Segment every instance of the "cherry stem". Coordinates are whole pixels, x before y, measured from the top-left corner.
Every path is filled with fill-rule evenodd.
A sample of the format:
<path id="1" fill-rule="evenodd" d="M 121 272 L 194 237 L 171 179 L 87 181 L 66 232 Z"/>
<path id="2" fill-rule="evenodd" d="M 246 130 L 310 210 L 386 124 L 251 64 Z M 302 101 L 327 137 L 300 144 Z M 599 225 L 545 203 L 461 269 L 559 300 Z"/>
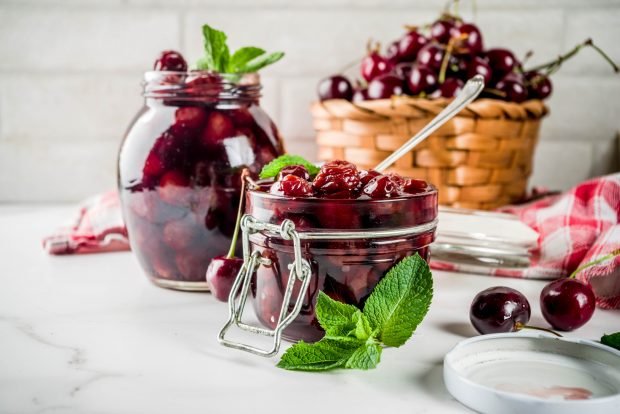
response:
<path id="1" fill-rule="evenodd" d="M 616 63 L 601 49 L 593 43 L 592 39 L 588 38 L 583 42 L 577 45 L 571 50 L 565 54 L 559 56 L 555 60 L 533 67 L 527 71 L 537 71 L 541 70 L 546 69 L 546 74 L 550 75 L 557 71 L 564 61 L 568 60 L 575 55 L 584 47 L 591 47 L 595 50 L 611 65 L 613 69 L 616 73 L 620 71 L 620 69 Z"/>
<path id="2" fill-rule="evenodd" d="M 620 248 L 600 257 L 597 259 L 587 263 L 579 267 L 568 276 L 568 278 L 575 278 L 577 274 L 586 269 L 596 265 L 620 255 Z"/>
<path id="3" fill-rule="evenodd" d="M 456 38 L 451 38 L 448 43 L 445 51 L 443 59 L 441 65 L 438 80 L 439 84 L 443 84 L 445 80 L 448 64 L 450 59 Z"/>
<path id="4" fill-rule="evenodd" d="M 515 330 L 518 331 L 522 329 L 529 329 L 541 331 L 552 334 L 559 337 L 562 337 L 562 335 L 552 330 L 544 328 L 533 326 L 523 324 L 520 322 L 516 322 L 515 325 Z"/>
<path id="5" fill-rule="evenodd" d="M 497 89 L 491 88 L 484 88 L 483 91 L 490 94 L 498 96 L 504 98 L 507 96 L 506 93 Z"/>
<path id="6" fill-rule="evenodd" d="M 246 176 L 249 178 L 249 172 L 247 168 L 244 168 L 241 174 L 241 187 L 239 203 L 235 227 L 229 250 L 226 257 L 227 259 L 231 259 L 235 257 L 235 250 L 239 232 L 240 228 L 240 224 L 241 218 L 243 212 L 243 208 L 245 197 Z"/>

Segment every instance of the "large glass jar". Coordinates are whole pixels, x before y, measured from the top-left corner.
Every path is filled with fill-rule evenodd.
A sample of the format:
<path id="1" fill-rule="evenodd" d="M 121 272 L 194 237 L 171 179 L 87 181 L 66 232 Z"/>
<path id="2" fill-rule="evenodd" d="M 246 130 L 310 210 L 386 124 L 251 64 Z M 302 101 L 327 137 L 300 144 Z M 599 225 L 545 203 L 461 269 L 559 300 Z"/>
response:
<path id="1" fill-rule="evenodd" d="M 295 341 L 301 339 L 311 342 L 320 339 L 324 333 L 317 322 L 314 310 L 318 292 L 323 291 L 332 298 L 361 308 L 376 285 L 391 267 L 404 257 L 417 253 L 427 261 L 429 257 L 429 245 L 434 240 L 438 207 L 436 189 L 429 185 L 425 191 L 409 196 L 382 200 L 354 199 L 287 198 L 260 191 L 250 191 L 247 196 L 246 212 L 259 221 L 278 225 L 285 219 L 290 219 L 301 236 L 301 249 L 303 257 L 310 265 L 312 276 L 299 314 L 283 332 L 283 337 Z M 256 315 L 262 324 L 272 329 L 276 327 L 294 256 L 293 242 L 268 232 L 256 232 L 249 237 L 252 252 L 258 251 L 262 257 L 269 260 L 269 264 L 261 264 L 253 277 L 250 290 Z M 305 232 L 333 234 L 324 240 L 303 238 Z M 349 238 L 332 237 L 344 232 L 351 233 Z M 298 293 L 301 282 L 297 281 L 295 287 Z M 291 300 L 289 310 L 294 307 Z"/>
<path id="2" fill-rule="evenodd" d="M 145 73 L 144 91 L 145 103 L 130 126 L 121 147 L 118 162 L 118 184 L 124 216 L 132 249 L 149 278 L 159 286 L 184 290 L 207 290 L 205 272 L 211 258 L 227 253 L 234 229 L 240 194 L 240 173 L 245 166 L 256 176 L 263 166 L 284 151 L 275 125 L 259 105 L 260 87 L 258 74 L 234 75 L 222 75 L 205 72 L 168 72 L 154 71 Z"/>

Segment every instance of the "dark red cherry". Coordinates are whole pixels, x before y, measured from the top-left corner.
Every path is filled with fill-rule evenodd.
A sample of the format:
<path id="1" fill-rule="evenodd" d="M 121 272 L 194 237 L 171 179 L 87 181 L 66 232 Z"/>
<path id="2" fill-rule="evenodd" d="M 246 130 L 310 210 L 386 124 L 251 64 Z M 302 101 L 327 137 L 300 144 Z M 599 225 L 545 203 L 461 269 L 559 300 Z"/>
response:
<path id="1" fill-rule="evenodd" d="M 415 64 L 410 62 L 406 62 L 404 63 L 400 63 L 394 67 L 394 72 L 397 76 L 402 78 L 404 79 L 408 79 L 412 69 Z"/>
<path id="2" fill-rule="evenodd" d="M 419 65 L 428 67 L 436 71 L 440 70 L 444 57 L 445 52 L 444 48 L 440 45 L 435 43 L 429 43 L 420 50 L 418 54 L 417 64 Z"/>
<path id="3" fill-rule="evenodd" d="M 432 97 L 437 97 L 452 98 L 456 96 L 462 89 L 464 85 L 463 81 L 457 78 L 447 78 L 444 82 L 435 93 L 432 94 Z"/>
<path id="4" fill-rule="evenodd" d="M 377 199 L 381 199 L 394 197 L 398 195 L 399 191 L 398 185 L 388 176 L 384 175 L 380 175 L 372 179 L 365 185 L 363 189 L 363 193 L 373 198 Z"/>
<path id="5" fill-rule="evenodd" d="M 304 179 L 292 174 L 290 174 L 285 176 L 280 180 L 273 183 L 270 190 L 271 194 L 287 196 L 288 197 L 308 197 L 313 195 L 313 188 L 311 183 Z"/>
<path id="6" fill-rule="evenodd" d="M 428 39 L 424 35 L 420 34 L 417 30 L 410 31 L 401 38 L 398 43 L 398 53 L 400 62 L 411 62 L 415 61 L 417 57 L 420 50 L 428 43 Z"/>
<path id="7" fill-rule="evenodd" d="M 233 284 L 243 264 L 243 260 L 235 257 L 231 258 L 224 256 L 219 256 L 212 259 L 207 268 L 206 273 L 206 279 L 208 287 L 215 298 L 223 302 L 227 302 Z"/>
<path id="8" fill-rule="evenodd" d="M 365 186 L 371 180 L 376 177 L 381 175 L 382 174 L 374 170 L 361 170 L 359 174 L 362 186 Z"/>
<path id="9" fill-rule="evenodd" d="M 477 75 L 483 76 L 485 85 L 487 85 L 491 82 L 492 76 L 492 70 L 487 60 L 476 55 L 469 63 L 467 69 L 467 78 L 469 79 Z"/>
<path id="10" fill-rule="evenodd" d="M 495 89 L 503 94 L 503 99 L 507 101 L 519 103 L 525 101 L 528 97 L 527 89 L 526 89 L 523 78 L 521 76 L 514 73 L 510 73 L 507 75 L 495 85 Z"/>
<path id="11" fill-rule="evenodd" d="M 529 97 L 539 99 L 544 99 L 548 98 L 551 94 L 553 89 L 551 81 L 548 76 L 535 72 L 527 72 L 525 76 L 527 87 Z"/>
<path id="12" fill-rule="evenodd" d="M 324 164 L 312 183 L 315 192 L 318 196 L 328 198 L 353 198 L 359 191 L 361 184 L 359 172 L 356 166 L 346 161 L 335 160 Z"/>
<path id="13" fill-rule="evenodd" d="M 473 24 L 468 23 L 457 26 L 453 31 L 452 36 L 458 39 L 455 45 L 455 54 L 463 54 L 476 55 L 483 51 L 483 41 L 481 33 L 477 26 Z"/>
<path id="14" fill-rule="evenodd" d="M 390 44 L 386 50 L 385 57 L 394 65 L 395 65 L 400 62 L 400 57 L 398 43 L 399 45 L 399 43 L 398 39 Z"/>
<path id="15" fill-rule="evenodd" d="M 357 102 L 361 102 L 369 99 L 368 96 L 368 92 L 367 88 L 359 88 L 355 90 L 352 100 L 352 102 L 356 103 Z"/>
<path id="16" fill-rule="evenodd" d="M 387 58 L 380 56 L 375 50 L 362 59 L 361 66 L 361 74 L 364 79 L 369 82 L 378 77 L 382 75 L 387 74 L 393 69 L 393 65 Z"/>
<path id="17" fill-rule="evenodd" d="M 199 129 L 203 127 L 207 119 L 207 115 L 204 109 L 197 107 L 184 107 L 178 108 L 175 112 L 175 119 L 177 124 L 182 127 L 186 128 L 195 129 Z"/>
<path id="18" fill-rule="evenodd" d="M 335 75 L 328 77 L 321 80 L 318 85 L 318 94 L 321 101 L 331 99 L 342 99 L 351 101 L 353 94 L 353 89 L 351 84 L 348 79 L 341 75 Z"/>
<path id="19" fill-rule="evenodd" d="M 458 78 L 464 81 L 468 80 L 467 76 L 467 72 L 470 60 L 469 56 L 463 55 L 457 56 L 453 55 L 449 57 L 446 73 L 446 77 L 453 77 Z"/>
<path id="20" fill-rule="evenodd" d="M 201 141 L 204 146 L 208 148 L 212 148 L 218 144 L 223 140 L 232 136 L 235 134 L 235 127 L 230 117 L 222 112 L 216 111 L 212 111 L 208 116 L 205 128 L 202 133 Z"/>
<path id="21" fill-rule="evenodd" d="M 485 52 L 485 54 L 494 76 L 497 79 L 501 79 L 505 75 L 511 72 L 515 67 L 518 63 L 512 52 L 506 49 L 500 48 L 496 48 L 494 49 L 490 49 Z"/>
<path id="22" fill-rule="evenodd" d="M 310 175 L 305 166 L 299 165 L 290 165 L 282 168 L 278 174 L 277 180 L 281 180 L 283 178 L 288 175 L 294 175 L 308 181 L 310 180 Z"/>
<path id="23" fill-rule="evenodd" d="M 470 309 L 470 321 L 477 331 L 482 334 L 514 332 L 521 328 L 516 324 L 526 325 L 530 318 L 531 313 L 530 304 L 523 294 L 516 290 L 508 287 L 496 286 L 482 291 L 476 295 L 471 304 Z"/>
<path id="24" fill-rule="evenodd" d="M 367 91 L 368 99 L 387 99 L 395 95 L 402 95 L 404 90 L 404 80 L 396 75 L 387 74 L 378 77 L 372 80 L 368 85 Z"/>
<path id="25" fill-rule="evenodd" d="M 402 192 L 409 194 L 415 194 L 426 191 L 428 184 L 425 180 L 408 178 L 403 181 L 401 188 Z"/>
<path id="26" fill-rule="evenodd" d="M 415 65 L 411 70 L 409 77 L 407 79 L 407 84 L 409 92 L 413 95 L 418 95 L 423 92 L 430 95 L 437 87 L 438 83 L 436 72 L 427 66 Z"/>
<path id="27" fill-rule="evenodd" d="M 590 320 L 595 310 L 595 296 L 592 289 L 588 284 L 573 278 L 566 278 L 553 281 L 546 285 L 541 292 L 540 299 L 541 310 L 544 317 L 553 328 L 564 331 L 572 331 L 582 326 Z"/>
<path id="28" fill-rule="evenodd" d="M 154 70 L 161 71 L 187 71 L 187 64 L 185 60 L 181 54 L 173 50 L 167 50 L 162 52 L 154 64 Z"/>
<path id="29" fill-rule="evenodd" d="M 441 19 L 434 22 L 431 26 L 430 31 L 430 35 L 431 39 L 443 44 L 447 44 L 451 37 L 451 34 L 455 26 L 455 23 L 453 19 Z"/>

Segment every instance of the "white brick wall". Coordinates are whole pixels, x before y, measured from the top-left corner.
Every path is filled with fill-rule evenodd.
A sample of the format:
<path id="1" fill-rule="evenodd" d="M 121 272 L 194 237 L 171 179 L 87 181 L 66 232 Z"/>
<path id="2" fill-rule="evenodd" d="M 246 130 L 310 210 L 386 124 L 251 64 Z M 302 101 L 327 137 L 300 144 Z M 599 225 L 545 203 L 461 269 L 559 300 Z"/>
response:
<path id="1" fill-rule="evenodd" d="M 427 0 L 152 0 L 2 0 L 0 8 L 0 201 L 56 201 L 75 200 L 114 186 L 116 152 L 126 126 L 140 106 L 140 77 L 161 49 L 178 48 L 192 61 L 201 53 L 200 27 L 205 21 L 228 32 L 234 47 L 251 44 L 288 53 L 284 61 L 264 71 L 264 106 L 279 125 L 288 150 L 314 159 L 316 150 L 308 107 L 314 98 L 316 81 L 362 55 L 368 37 L 386 42 L 401 34 L 403 24 L 427 23 L 436 16 L 444 2 Z M 543 126 L 532 183 L 564 189 L 589 176 L 618 170 L 618 144 L 615 137 L 620 127 L 620 80 L 590 49 L 566 64 L 554 80 L 555 92 L 549 103 L 552 113 Z M 470 1 L 462 0 L 461 9 L 465 18 L 474 18 L 482 28 L 487 46 L 509 46 L 522 56 L 527 50 L 535 50 L 533 62 L 545 61 L 590 36 L 615 59 L 620 62 L 620 0 L 478 0 L 475 14 Z"/>

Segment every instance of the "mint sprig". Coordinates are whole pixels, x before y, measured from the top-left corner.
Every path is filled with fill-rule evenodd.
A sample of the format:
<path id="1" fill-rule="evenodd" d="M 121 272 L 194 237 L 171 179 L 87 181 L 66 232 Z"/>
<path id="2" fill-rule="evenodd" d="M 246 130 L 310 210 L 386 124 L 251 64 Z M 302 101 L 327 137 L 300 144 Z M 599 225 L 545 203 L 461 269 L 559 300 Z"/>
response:
<path id="1" fill-rule="evenodd" d="M 310 175 L 316 175 L 320 170 L 319 168 L 302 157 L 295 155 L 285 154 L 271 161 L 271 162 L 264 166 L 259 175 L 259 178 L 263 179 L 276 177 L 281 170 L 287 166 L 298 165 L 304 166 Z"/>
<path id="2" fill-rule="evenodd" d="M 620 350 L 620 332 L 615 332 L 617 333 L 603 335 L 601 338 L 600 342 L 605 345 L 609 346 L 618 350 Z"/>
<path id="3" fill-rule="evenodd" d="M 277 366 L 289 370 L 312 371 L 322 371 L 336 368 L 365 369 L 374 368 L 380 361 L 383 346 L 399 347 L 409 339 L 428 311 L 433 296 L 432 276 L 428 264 L 417 254 L 405 258 L 389 270 L 387 274 L 375 288 L 366 302 L 363 312 L 356 307 L 333 300 L 323 292 L 319 292 L 316 308 L 316 313 L 319 323 L 326 333 L 323 339 L 313 344 L 300 342 L 287 349 Z"/>
<path id="4" fill-rule="evenodd" d="M 264 67 L 276 62 L 284 56 L 284 52 L 276 52 L 267 54 L 265 50 L 252 46 L 240 48 L 231 55 L 227 42 L 227 37 L 225 33 L 206 24 L 202 27 L 204 42 L 204 48 L 205 54 L 196 62 L 196 68 L 200 70 L 208 70 L 220 73 L 239 74 L 256 72 Z"/>

